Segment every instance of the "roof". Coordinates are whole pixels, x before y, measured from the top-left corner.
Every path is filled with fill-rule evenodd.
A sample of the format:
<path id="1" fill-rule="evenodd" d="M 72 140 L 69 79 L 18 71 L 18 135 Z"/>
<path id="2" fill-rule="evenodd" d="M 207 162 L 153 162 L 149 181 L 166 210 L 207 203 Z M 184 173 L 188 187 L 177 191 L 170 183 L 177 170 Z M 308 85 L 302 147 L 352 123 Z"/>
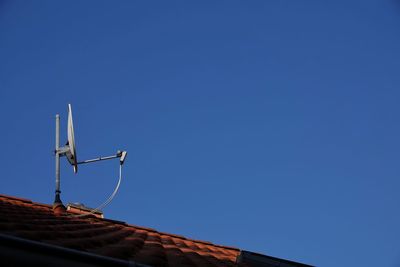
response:
<path id="1" fill-rule="evenodd" d="M 207 242 L 189 239 L 184 237 L 160 232 L 153 229 L 130 225 L 126 223 L 93 217 L 55 216 L 51 205 L 34 203 L 30 200 L 0 195 L 0 230 L 3 234 L 7 234 L 31 240 L 38 241 L 59 246 L 121 259 L 130 260 L 154 266 L 235 266 L 236 257 L 240 254 L 240 249 L 217 245 Z"/>
<path id="2" fill-rule="evenodd" d="M 248 266 L 236 262 L 242 252 L 237 248 L 213 244 L 209 242 L 186 238 L 182 236 L 160 232 L 153 229 L 132 225 L 123 222 L 91 216 L 79 217 L 70 212 L 60 215 L 54 213 L 51 205 L 36 203 L 26 199 L 8 196 L 0 195 L 0 234 L 12 237 L 17 240 L 27 240 L 33 245 L 43 244 L 58 248 L 63 248 L 88 254 L 102 256 L 156 267 L 161 266 L 193 266 Z"/>

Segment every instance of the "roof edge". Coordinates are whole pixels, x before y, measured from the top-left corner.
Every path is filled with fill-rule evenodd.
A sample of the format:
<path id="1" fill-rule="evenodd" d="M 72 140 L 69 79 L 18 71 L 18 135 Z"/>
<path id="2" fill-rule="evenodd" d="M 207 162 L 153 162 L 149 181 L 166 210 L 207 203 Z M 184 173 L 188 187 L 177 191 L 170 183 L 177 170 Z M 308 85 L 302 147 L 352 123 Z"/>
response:
<path id="1" fill-rule="evenodd" d="M 312 265 L 310 265 L 280 258 L 270 256 L 258 253 L 247 251 L 242 249 L 236 260 L 237 264 L 249 264 L 250 266 L 269 267 L 273 266 L 274 267 L 315 267 Z"/>
<path id="2" fill-rule="evenodd" d="M 26 239 L 18 237 L 0 234 L 0 257 L 8 263 L 15 263 L 17 267 L 23 264 L 32 265 L 40 264 L 42 266 L 56 266 L 60 267 L 73 266 L 102 266 L 106 267 L 110 266 L 139 267 L 152 267 L 132 261 L 128 261 L 86 252 L 76 250 Z"/>

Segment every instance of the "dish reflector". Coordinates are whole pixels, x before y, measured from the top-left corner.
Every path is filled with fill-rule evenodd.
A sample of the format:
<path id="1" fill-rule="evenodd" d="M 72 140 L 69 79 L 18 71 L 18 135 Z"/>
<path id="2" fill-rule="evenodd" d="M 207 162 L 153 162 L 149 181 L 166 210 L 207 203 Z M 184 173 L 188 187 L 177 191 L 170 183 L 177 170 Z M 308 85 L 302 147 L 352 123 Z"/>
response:
<path id="1" fill-rule="evenodd" d="M 72 109 L 71 104 L 68 104 L 68 127 L 67 131 L 68 137 L 68 143 L 69 149 L 66 153 L 67 158 L 70 163 L 73 167 L 75 173 L 77 173 L 78 169 L 77 164 L 77 159 L 75 143 L 74 135 L 74 131 L 72 113 Z"/>

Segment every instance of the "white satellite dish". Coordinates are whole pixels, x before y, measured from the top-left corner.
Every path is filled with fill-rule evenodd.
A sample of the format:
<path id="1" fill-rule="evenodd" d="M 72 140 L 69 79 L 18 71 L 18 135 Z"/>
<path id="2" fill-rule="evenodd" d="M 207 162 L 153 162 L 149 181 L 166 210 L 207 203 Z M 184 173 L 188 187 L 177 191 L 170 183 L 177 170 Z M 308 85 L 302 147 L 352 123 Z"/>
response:
<path id="1" fill-rule="evenodd" d="M 119 176 L 119 180 L 117 185 L 110 197 L 102 204 L 97 208 L 92 211 L 93 212 L 97 211 L 109 204 L 114 197 L 118 190 L 121 182 L 122 176 L 122 165 L 123 165 L 127 155 L 127 152 L 118 150 L 115 155 L 86 160 L 79 162 L 77 160 L 76 146 L 75 143 L 74 130 L 72 114 L 72 109 L 71 104 L 68 104 L 68 114 L 67 137 L 67 144 L 63 147 L 59 147 L 60 130 L 60 117 L 57 113 L 56 118 L 56 144 L 55 149 L 56 171 L 56 188 L 55 192 L 56 194 L 54 204 L 55 207 L 59 206 L 63 206 L 60 197 L 60 157 L 66 156 L 68 161 L 73 167 L 74 172 L 77 173 L 78 169 L 78 164 L 83 164 L 112 159 L 119 158 L 120 166 Z"/>
<path id="2" fill-rule="evenodd" d="M 66 153 L 67 158 L 69 162 L 73 167 L 74 173 L 77 173 L 78 169 L 77 163 L 77 158 L 75 142 L 74 133 L 73 121 L 72 114 L 72 109 L 71 104 L 68 104 L 68 122 L 67 131 L 68 141 L 67 146 L 68 144 L 69 149 Z"/>

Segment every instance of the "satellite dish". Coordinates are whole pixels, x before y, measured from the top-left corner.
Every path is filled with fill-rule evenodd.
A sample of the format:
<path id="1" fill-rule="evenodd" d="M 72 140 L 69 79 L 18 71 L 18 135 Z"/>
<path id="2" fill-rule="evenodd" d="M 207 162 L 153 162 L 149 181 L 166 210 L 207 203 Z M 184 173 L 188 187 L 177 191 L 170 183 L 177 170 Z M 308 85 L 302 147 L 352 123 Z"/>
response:
<path id="1" fill-rule="evenodd" d="M 75 142 L 74 133 L 73 121 L 72 114 L 72 109 L 71 104 L 68 104 L 68 127 L 67 125 L 68 142 L 67 144 L 69 148 L 67 152 L 66 153 L 67 158 L 69 162 L 73 167 L 74 173 L 77 173 L 78 170 L 77 165 L 77 158 Z"/>
<path id="2" fill-rule="evenodd" d="M 74 133 L 72 110 L 71 104 L 68 104 L 68 114 L 67 137 L 67 142 L 65 146 L 61 147 L 59 146 L 60 132 L 60 118 L 59 114 L 56 114 L 56 130 L 55 155 L 56 167 L 55 171 L 56 181 L 56 185 L 54 206 L 55 211 L 60 205 L 63 207 L 60 197 L 61 190 L 60 189 L 60 157 L 66 156 L 68 161 L 73 167 L 74 172 L 77 173 L 78 169 L 78 164 L 85 164 L 92 163 L 100 161 L 114 159 L 119 158 L 120 164 L 119 175 L 119 179 L 116 187 L 113 192 L 107 200 L 97 208 L 92 210 L 91 213 L 95 213 L 96 211 L 100 210 L 109 204 L 115 196 L 118 191 L 122 178 L 122 167 L 127 156 L 127 152 L 118 150 L 116 154 L 109 156 L 86 160 L 78 162 L 77 158 L 75 142 Z"/>

